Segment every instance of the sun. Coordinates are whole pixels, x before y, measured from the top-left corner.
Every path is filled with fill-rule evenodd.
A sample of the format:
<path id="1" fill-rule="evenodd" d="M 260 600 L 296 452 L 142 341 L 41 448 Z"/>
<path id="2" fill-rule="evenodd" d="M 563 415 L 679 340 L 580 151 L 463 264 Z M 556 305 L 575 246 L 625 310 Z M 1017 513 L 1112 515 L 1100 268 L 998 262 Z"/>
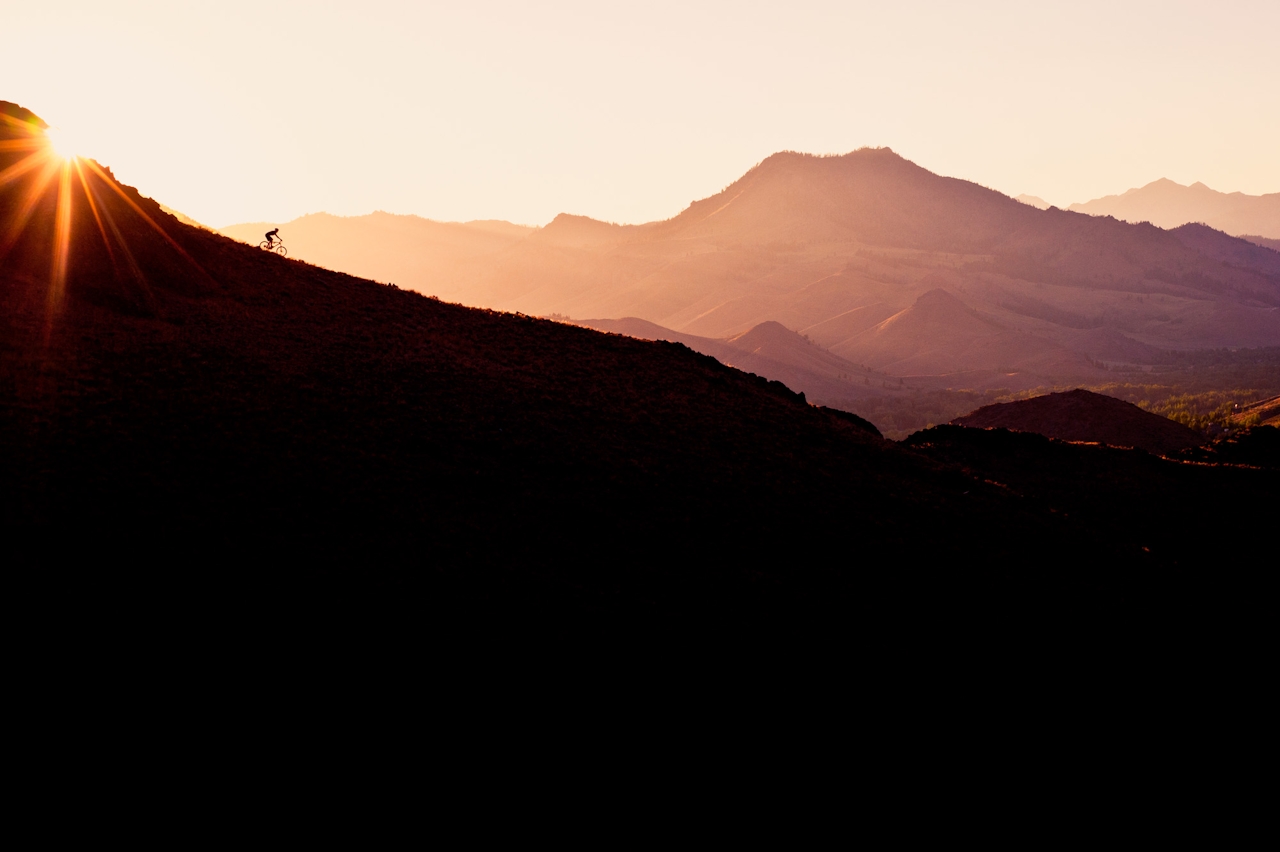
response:
<path id="1" fill-rule="evenodd" d="M 49 127 L 46 131 L 46 135 L 54 151 L 65 160 L 72 160 L 81 156 L 78 141 L 73 134 L 60 127 Z"/>

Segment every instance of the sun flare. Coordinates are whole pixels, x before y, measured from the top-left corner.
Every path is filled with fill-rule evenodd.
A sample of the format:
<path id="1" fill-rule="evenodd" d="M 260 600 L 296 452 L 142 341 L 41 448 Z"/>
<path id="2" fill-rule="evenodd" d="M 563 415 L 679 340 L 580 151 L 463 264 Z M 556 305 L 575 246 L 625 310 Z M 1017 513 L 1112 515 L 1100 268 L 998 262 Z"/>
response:
<path id="1" fill-rule="evenodd" d="M 72 160 L 81 156 L 78 141 L 73 134 L 60 127 L 51 127 L 46 130 L 46 135 L 55 153 L 65 160 Z"/>

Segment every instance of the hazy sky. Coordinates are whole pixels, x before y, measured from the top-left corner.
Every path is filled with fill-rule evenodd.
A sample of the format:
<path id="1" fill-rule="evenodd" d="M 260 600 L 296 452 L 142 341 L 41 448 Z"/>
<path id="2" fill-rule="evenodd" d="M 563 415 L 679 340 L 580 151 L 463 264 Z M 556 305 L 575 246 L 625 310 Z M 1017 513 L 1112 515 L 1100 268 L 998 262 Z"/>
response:
<path id="1" fill-rule="evenodd" d="M 1197 2 L 800 2 L 417 2 L 74 2 L 1 0 L 0 98 L 30 107 L 142 192 L 211 225 L 288 219 L 320 210 L 349 215 L 380 209 L 444 220 L 496 218 L 541 225 L 563 211 L 628 223 L 671 217 L 695 199 L 715 193 L 769 154 L 782 149 L 829 153 L 885 144 L 931 171 L 972 180 L 1011 194 L 1030 193 L 1062 206 L 1164 178 L 1256 195 L 1280 190 L 1280 0 Z"/>

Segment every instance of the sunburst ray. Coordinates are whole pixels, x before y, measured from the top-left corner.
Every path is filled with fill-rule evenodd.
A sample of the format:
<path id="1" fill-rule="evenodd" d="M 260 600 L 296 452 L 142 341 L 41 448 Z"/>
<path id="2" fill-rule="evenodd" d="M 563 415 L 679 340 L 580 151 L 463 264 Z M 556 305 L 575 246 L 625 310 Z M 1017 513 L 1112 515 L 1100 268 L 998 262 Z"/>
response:
<path id="1" fill-rule="evenodd" d="M 42 149 L 46 147 L 45 141 L 36 137 L 24 139 L 8 139 L 0 140 L 0 152 L 19 151 L 34 151 Z"/>
<path id="2" fill-rule="evenodd" d="M 81 171 L 81 178 L 86 190 L 86 197 L 96 220 L 115 270 L 119 273 L 119 266 L 111 241 L 103 227 L 104 223 L 114 237 L 116 245 L 122 253 L 131 277 L 141 288 L 149 304 L 153 300 L 153 295 L 145 275 L 133 254 L 108 205 L 103 204 L 91 178 L 86 179 Z"/>
<path id="3" fill-rule="evenodd" d="M 12 182 L 33 169 L 50 162 L 52 158 L 47 150 L 40 149 L 11 165 L 0 172 L 0 187 Z"/>
<path id="4" fill-rule="evenodd" d="M 123 200 L 153 229 L 175 250 L 207 277 L 209 276 L 181 245 L 174 240 L 171 235 L 157 223 L 113 180 L 107 175 L 97 163 L 92 160 L 86 160 L 88 166 L 97 173 L 106 185 L 110 188 Z"/>
<path id="5" fill-rule="evenodd" d="M 61 309 L 65 291 L 72 225 L 71 162 L 64 161 L 61 167 L 55 216 L 53 255 L 49 286 L 46 297 L 45 342 L 50 338 L 54 321 Z"/>
<path id="6" fill-rule="evenodd" d="M 43 170 L 26 190 L 22 201 L 5 226 L 5 233 L 0 236 L 0 259 L 3 259 L 18 241 L 28 222 L 44 195 L 45 190 L 58 169 L 58 163 L 50 158 L 45 158 Z"/>
<path id="7" fill-rule="evenodd" d="M 94 192 L 86 178 L 79 158 L 73 161 L 77 177 L 80 184 L 113 267 L 117 267 L 117 260 L 105 227 Z M 114 223 L 111 224 L 114 230 Z"/>

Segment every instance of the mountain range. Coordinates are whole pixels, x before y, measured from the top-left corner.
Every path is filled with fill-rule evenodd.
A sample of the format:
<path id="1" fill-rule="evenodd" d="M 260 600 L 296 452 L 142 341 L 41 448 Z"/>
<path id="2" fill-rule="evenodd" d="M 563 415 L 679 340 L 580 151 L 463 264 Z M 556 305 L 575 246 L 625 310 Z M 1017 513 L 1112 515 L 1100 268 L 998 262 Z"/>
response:
<path id="1" fill-rule="evenodd" d="M 1280 240 L 1280 192 L 1253 197 L 1239 192 L 1227 193 L 1218 192 L 1199 182 L 1186 187 L 1168 179 L 1160 179 L 1139 188 L 1131 189 L 1122 194 L 1107 196 L 1083 203 L 1072 204 L 1068 209 L 1096 216 L 1109 216 L 1129 222 L 1149 222 L 1161 228 L 1172 229 L 1188 223 L 1198 223 L 1275 248 Z"/>
<path id="2" fill-rule="evenodd" d="M 675 333 L 723 341 L 773 321 L 844 359 L 920 386 L 1013 388 L 1103 381 L 1107 365 L 1159 365 L 1169 350 L 1280 345 L 1280 253 L 1196 224 L 1169 230 L 1055 209 L 1038 209 L 967 181 L 938 176 L 885 149 L 863 149 L 839 157 L 774 154 L 717 195 L 694 203 L 672 219 L 640 225 L 617 225 L 563 213 L 543 228 L 491 230 L 479 237 L 476 223 L 448 225 L 376 215 L 351 219 L 304 217 L 281 231 L 294 244 L 316 245 L 293 256 L 336 258 L 357 243 L 369 258 L 342 268 L 372 274 L 464 304 L 542 315 L 643 320 Z M 440 242 L 417 252 L 399 232 L 440 233 Z M 253 242 L 263 224 L 229 231 Z M 386 256 L 375 268 L 379 245 Z"/>

